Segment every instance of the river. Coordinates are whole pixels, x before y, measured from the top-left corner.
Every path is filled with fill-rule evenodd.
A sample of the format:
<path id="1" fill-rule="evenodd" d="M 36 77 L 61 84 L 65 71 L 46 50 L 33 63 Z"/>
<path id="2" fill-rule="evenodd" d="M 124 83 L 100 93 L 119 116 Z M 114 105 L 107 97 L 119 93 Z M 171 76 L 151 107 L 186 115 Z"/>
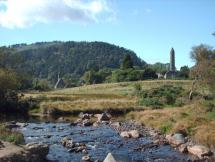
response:
<path id="1" fill-rule="evenodd" d="M 178 161 L 188 161 L 193 158 L 190 155 L 181 153 L 169 145 L 162 144 L 160 145 L 153 145 L 153 138 L 147 135 L 144 135 L 137 139 L 128 138 L 128 139 L 120 137 L 118 132 L 108 125 L 104 124 L 98 125 L 97 127 L 93 126 L 84 127 L 82 126 L 71 126 L 70 122 L 48 122 L 32 119 L 28 121 L 28 126 L 18 129 L 23 133 L 26 143 L 33 142 L 39 142 L 47 144 L 50 146 L 50 150 L 47 159 L 51 161 L 58 162 L 80 162 L 82 158 L 85 154 L 81 152 L 69 152 L 68 149 L 62 146 L 61 141 L 64 137 L 71 137 L 75 143 L 82 143 L 86 144 L 88 154 L 92 161 L 103 161 L 109 152 L 118 154 L 121 156 L 128 156 L 134 162 L 148 162 L 155 161 L 159 162 L 163 161 L 167 162 Z"/>

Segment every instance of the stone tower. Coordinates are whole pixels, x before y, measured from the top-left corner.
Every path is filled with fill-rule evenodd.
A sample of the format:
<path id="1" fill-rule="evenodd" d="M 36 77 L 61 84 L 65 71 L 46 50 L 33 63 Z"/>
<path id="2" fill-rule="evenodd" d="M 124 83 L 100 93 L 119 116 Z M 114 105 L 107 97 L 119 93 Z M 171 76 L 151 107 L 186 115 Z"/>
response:
<path id="1" fill-rule="evenodd" d="M 170 63 L 168 71 L 165 73 L 164 78 L 167 79 L 172 79 L 176 78 L 177 74 L 177 73 L 175 65 L 175 52 L 173 48 L 171 48 L 170 55 Z"/>
<path id="2" fill-rule="evenodd" d="M 170 66 L 169 71 L 174 72 L 176 71 L 175 62 L 175 52 L 173 48 L 171 48 L 170 55 Z"/>

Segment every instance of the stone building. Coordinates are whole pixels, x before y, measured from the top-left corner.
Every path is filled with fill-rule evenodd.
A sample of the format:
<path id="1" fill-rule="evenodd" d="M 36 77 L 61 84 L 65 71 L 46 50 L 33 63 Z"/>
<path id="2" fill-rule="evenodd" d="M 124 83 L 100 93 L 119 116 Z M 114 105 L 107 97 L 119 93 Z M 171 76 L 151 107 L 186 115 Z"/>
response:
<path id="1" fill-rule="evenodd" d="M 164 78 L 167 79 L 174 79 L 176 77 L 177 73 L 175 65 L 175 52 L 173 48 L 171 48 L 170 55 L 170 64 L 167 72 L 165 73 Z"/>

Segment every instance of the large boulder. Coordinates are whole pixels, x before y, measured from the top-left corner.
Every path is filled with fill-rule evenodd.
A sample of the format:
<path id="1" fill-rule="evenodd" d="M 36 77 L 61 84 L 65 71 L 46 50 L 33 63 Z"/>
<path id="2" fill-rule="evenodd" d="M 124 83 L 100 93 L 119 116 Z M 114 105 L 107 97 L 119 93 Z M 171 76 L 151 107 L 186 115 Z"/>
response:
<path id="1" fill-rule="evenodd" d="M 180 145 L 185 143 L 186 141 L 184 136 L 182 135 L 184 134 L 177 133 L 173 135 L 166 135 L 166 139 L 168 140 L 169 144 L 171 144 L 171 145 L 176 147 Z"/>
<path id="2" fill-rule="evenodd" d="M 108 154 L 103 162 L 131 162 L 132 161 L 128 155 L 124 154 L 109 153 Z"/>
<path id="3" fill-rule="evenodd" d="M 42 159 L 46 159 L 45 158 L 49 151 L 49 146 L 47 144 L 35 143 L 29 143 L 25 145 L 25 149 L 29 152 L 31 153 L 29 154 L 36 155 Z"/>
<path id="4" fill-rule="evenodd" d="M 48 145 L 44 144 L 32 143 L 30 143 L 24 146 L 18 146 L 8 142 L 2 142 L 4 146 L 4 147 L 0 149 L 0 162 L 44 162 L 46 161 L 46 157 L 49 151 L 49 149 Z"/>
<path id="5" fill-rule="evenodd" d="M 212 153 L 207 147 L 200 145 L 196 145 L 192 146 L 188 146 L 187 148 L 189 153 L 190 153 L 197 156 L 201 159 L 205 157 L 206 156 L 211 156 L 212 154 Z"/>

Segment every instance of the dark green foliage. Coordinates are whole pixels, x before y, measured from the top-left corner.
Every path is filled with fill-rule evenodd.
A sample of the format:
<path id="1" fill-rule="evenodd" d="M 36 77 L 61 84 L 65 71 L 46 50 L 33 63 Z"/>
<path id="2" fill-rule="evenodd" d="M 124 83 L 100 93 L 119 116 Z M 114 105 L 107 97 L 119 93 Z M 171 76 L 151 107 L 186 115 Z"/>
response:
<path id="1" fill-rule="evenodd" d="M 160 127 L 162 134 L 166 134 L 167 133 L 171 130 L 172 126 L 173 125 L 169 123 L 165 123 L 167 124 L 164 124 Z"/>
<path id="2" fill-rule="evenodd" d="M 2 64 L 8 67 L 17 69 L 19 71 L 25 71 L 29 74 L 32 74 L 32 78 L 45 79 L 50 81 L 53 86 L 57 80 L 58 73 L 60 73 L 60 77 L 68 80 L 68 75 L 69 76 L 73 76 L 77 83 L 77 78 L 79 79 L 87 71 L 98 71 L 104 68 L 119 68 L 121 64 L 126 53 L 132 58 L 133 64 L 137 66 L 142 66 L 146 63 L 139 58 L 138 58 L 135 53 L 129 50 L 113 45 L 107 43 L 99 42 L 75 42 L 72 41 L 68 42 L 47 42 L 37 43 L 29 45 L 24 44 L 11 46 L 12 52 L 7 57 Z M 19 64 L 11 64 L 9 60 L 14 57 L 21 58 L 22 62 Z M 73 78 L 69 77 L 69 80 Z"/>
<path id="3" fill-rule="evenodd" d="M 165 64 L 159 62 L 154 64 L 149 65 L 147 66 L 156 72 L 157 73 L 165 74 L 166 73 L 169 66 L 169 63 Z"/>
<path id="4" fill-rule="evenodd" d="M 125 69 L 123 70 L 133 68 L 133 62 L 131 56 L 128 54 L 127 53 L 124 57 L 123 61 L 121 67 L 122 65 L 122 69 Z"/>
<path id="5" fill-rule="evenodd" d="M 109 79 L 110 82 L 118 82 L 135 81 L 149 79 L 153 79 L 157 77 L 155 73 L 152 69 L 147 68 L 143 70 L 138 70 L 131 68 L 129 69 L 124 69 L 126 70 L 119 69 L 112 72 L 112 76 Z"/>
<path id="6" fill-rule="evenodd" d="M 118 69 L 120 70 L 116 70 L 112 72 L 111 81 L 112 82 L 119 82 L 132 81 L 143 80 L 144 78 L 144 70 L 140 70 L 128 69 L 124 70 Z"/>
<path id="7" fill-rule="evenodd" d="M 178 77 L 186 79 L 190 77 L 189 76 L 190 70 L 188 66 L 182 66 L 180 69 L 178 76 Z"/>
<path id="8" fill-rule="evenodd" d="M 149 106 L 155 108 L 160 108 L 166 105 L 176 105 L 177 102 L 176 102 L 178 98 L 183 97 L 184 93 L 185 93 L 183 88 L 181 87 L 169 85 L 165 85 L 157 88 L 155 88 L 148 90 L 142 91 L 140 95 L 140 104 L 147 106 Z"/>
<path id="9" fill-rule="evenodd" d="M 25 113 L 27 112 L 28 104 L 27 102 L 23 101 L 22 102 L 20 95 L 19 97 L 17 91 L 21 86 L 21 81 L 17 75 L 18 74 L 13 71 L 14 70 L 0 69 L 0 113 L 7 113 L 14 112 Z"/>
<path id="10" fill-rule="evenodd" d="M 40 79 L 35 79 L 33 82 L 33 89 L 41 91 L 46 91 L 51 89 L 50 86 L 49 80 L 48 82 L 46 79 L 42 79 L 38 80 Z"/>
<path id="11" fill-rule="evenodd" d="M 102 83 L 106 81 L 107 81 L 107 79 L 112 73 L 111 69 L 102 69 L 97 72 L 93 70 L 92 70 L 85 72 L 85 73 L 82 78 L 83 82 L 87 84 L 93 84 Z"/>
<path id="12" fill-rule="evenodd" d="M 152 69 L 150 68 L 145 68 L 144 71 L 144 79 L 153 79 L 157 78 L 156 72 Z"/>

